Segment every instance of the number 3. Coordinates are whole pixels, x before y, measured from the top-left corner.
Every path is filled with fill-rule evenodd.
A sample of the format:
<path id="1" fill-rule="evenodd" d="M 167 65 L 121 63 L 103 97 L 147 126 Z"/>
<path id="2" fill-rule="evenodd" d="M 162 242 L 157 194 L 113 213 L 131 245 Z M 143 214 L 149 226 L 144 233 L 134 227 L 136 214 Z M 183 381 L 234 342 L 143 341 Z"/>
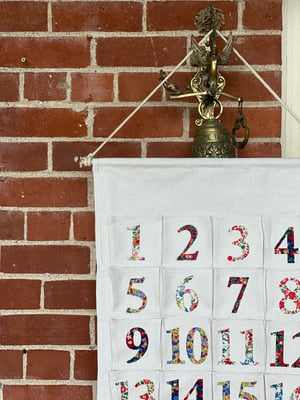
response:
<path id="1" fill-rule="evenodd" d="M 236 225 L 229 229 L 229 232 L 234 231 L 239 231 L 241 235 L 241 238 L 235 241 L 233 241 L 233 244 L 240 247 L 242 252 L 241 256 L 238 257 L 230 256 L 227 257 L 228 261 L 233 261 L 233 262 L 242 260 L 246 258 L 249 254 L 250 250 L 250 248 L 249 244 L 245 242 L 245 240 L 248 234 L 248 231 L 246 227 L 241 225 Z"/>

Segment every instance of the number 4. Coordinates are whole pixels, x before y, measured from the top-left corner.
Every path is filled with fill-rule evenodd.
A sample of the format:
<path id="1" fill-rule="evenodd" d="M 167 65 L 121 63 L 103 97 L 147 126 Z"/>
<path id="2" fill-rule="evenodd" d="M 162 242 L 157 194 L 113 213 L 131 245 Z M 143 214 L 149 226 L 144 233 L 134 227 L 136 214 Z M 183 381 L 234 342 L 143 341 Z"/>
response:
<path id="1" fill-rule="evenodd" d="M 299 254 L 299 249 L 294 247 L 294 227 L 289 227 L 285 232 L 276 245 L 274 249 L 275 254 L 287 254 L 287 262 L 290 263 L 294 263 L 295 261 L 295 254 Z M 287 248 L 280 248 L 280 246 L 285 238 L 286 236 L 287 242 Z"/>

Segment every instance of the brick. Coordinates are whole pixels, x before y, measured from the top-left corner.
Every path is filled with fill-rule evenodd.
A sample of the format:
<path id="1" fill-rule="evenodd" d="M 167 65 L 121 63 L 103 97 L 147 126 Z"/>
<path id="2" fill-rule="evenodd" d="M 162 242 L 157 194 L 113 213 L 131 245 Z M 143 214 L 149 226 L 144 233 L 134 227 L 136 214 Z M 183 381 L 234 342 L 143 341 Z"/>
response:
<path id="1" fill-rule="evenodd" d="M 56 281 L 46 282 L 44 287 L 45 293 L 45 308 L 50 309 L 96 309 L 96 288 L 95 281 L 85 280 L 69 280 L 67 281 Z"/>
<path id="2" fill-rule="evenodd" d="M 21 379 L 23 376 L 23 356 L 22 351 L 16 350 L 0 350 L 0 378 L 3 379 Z"/>
<path id="3" fill-rule="evenodd" d="M 0 67 L 38 68 L 82 68 L 87 67 L 90 63 L 90 39 L 78 37 L 64 36 L 66 37 L 0 37 Z"/>
<path id="4" fill-rule="evenodd" d="M 1 272 L 12 273 L 41 273 L 64 274 L 88 274 L 90 271 L 90 252 L 89 248 L 84 246 L 46 245 L 30 245 L 20 246 L 16 245 L 14 246 L 3 246 L 1 250 L 1 264 L 0 268 Z"/>
<path id="5" fill-rule="evenodd" d="M 40 309 L 40 303 L 41 281 L 37 280 L 13 279 L 2 279 L 0 282 L 0 309 L 9 309 L 13 310 L 20 309 Z"/>
<path id="6" fill-rule="evenodd" d="M 74 375 L 75 379 L 80 380 L 97 380 L 97 351 L 79 350 L 75 352 Z"/>
<path id="7" fill-rule="evenodd" d="M 43 400 L 49 399 L 62 400 L 93 400 L 92 386 L 61 385 L 29 385 L 31 384 L 23 385 L 9 385 L 3 384 L 3 400 L 34 400 L 38 399 Z"/>
<path id="8" fill-rule="evenodd" d="M 119 83 L 118 81 L 119 89 L 119 101 L 142 101 L 159 83 L 159 73 L 129 73 L 125 72 L 119 74 Z M 160 87 L 156 92 L 148 101 L 161 101 L 162 97 L 162 90 Z"/>
<path id="9" fill-rule="evenodd" d="M 242 22 L 245 29 L 262 30 L 270 29 L 273 30 L 282 30 L 282 0 L 266 0 L 262 1 L 258 0 L 246 0 L 245 5 Z"/>
<path id="10" fill-rule="evenodd" d="M 114 138 L 143 138 L 178 137 L 182 136 L 183 126 L 182 117 L 183 119 L 183 110 L 179 107 L 145 107 L 140 109 L 117 134 Z M 132 108 L 121 107 L 117 108 L 108 107 L 95 110 L 94 131 L 94 135 L 104 137 L 108 136 L 132 111 Z"/>
<path id="11" fill-rule="evenodd" d="M 68 86 L 66 82 L 66 73 L 29 73 L 25 73 L 24 84 L 24 98 L 28 100 L 52 101 L 57 100 L 57 101 L 66 99 L 66 90 Z"/>
<path id="12" fill-rule="evenodd" d="M 27 240 L 37 240 L 41 241 L 46 240 L 69 240 L 70 222 L 70 212 L 65 211 L 55 212 L 29 212 L 27 219 Z"/>
<path id="13" fill-rule="evenodd" d="M 43 171 L 48 168 L 47 149 L 47 143 L 16 143 L 0 142 L 0 172 L 11 171 L 21 171 L 25 172 L 34 171 Z"/>
<path id="14" fill-rule="evenodd" d="M 79 163 L 74 161 L 74 157 L 79 156 L 85 156 L 95 150 L 102 142 L 59 142 L 57 143 L 53 143 L 53 169 L 57 171 L 80 171 L 91 170 L 91 167 L 80 167 Z M 128 158 L 141 156 L 141 144 L 136 142 L 108 142 L 96 155 L 96 157 L 126 157 Z"/>
<path id="15" fill-rule="evenodd" d="M 82 211 L 82 212 L 78 211 L 80 212 L 74 212 L 73 217 L 74 239 L 80 241 L 95 241 L 95 213 L 93 212 L 86 212 Z"/>
<path id="16" fill-rule="evenodd" d="M 0 211 L 0 240 L 20 240 L 24 239 L 24 213 L 20 211 Z"/>
<path id="17" fill-rule="evenodd" d="M 19 74 L 13 73 L 0 73 L 0 101 L 4 101 L 8 102 L 13 101 L 18 101 L 19 99 Z M 1 11 L 1 6 L 0 9 Z"/>
<path id="18" fill-rule="evenodd" d="M 0 111 L 0 137 L 83 137 L 87 135 L 87 128 L 85 122 L 87 115 L 87 111 L 75 112 L 69 109 L 62 109 L 54 108 L 50 109 L 44 108 L 16 108 L 2 108 Z"/>
<path id="19" fill-rule="evenodd" d="M 246 119 L 250 132 L 250 138 L 257 138 L 280 137 L 281 133 L 281 111 L 280 107 L 252 108 L 243 107 L 243 113 Z M 226 127 L 231 135 L 232 130 L 235 124 L 235 121 L 238 115 L 237 108 L 226 107 L 225 105 L 223 113 L 221 117 L 221 121 Z M 196 129 L 194 122 L 199 116 L 197 109 L 191 110 L 190 131 L 190 136 L 193 137 L 195 133 Z M 236 130 L 237 137 L 243 137 L 245 130 L 241 127 L 237 132 Z"/>
<path id="20" fill-rule="evenodd" d="M 102 1 L 104 2 L 88 1 L 81 2 L 70 2 L 54 3 L 52 7 L 53 23 L 53 30 L 66 32 L 81 31 L 114 32 L 112 31 L 137 32 L 142 31 L 142 15 L 143 13 L 142 4 L 128 1 L 124 2 L 116 1 Z"/>
<path id="21" fill-rule="evenodd" d="M 99 38 L 97 41 L 97 48 L 96 52 L 97 64 L 100 66 L 154 66 L 158 68 L 162 66 L 177 64 L 186 54 L 186 38 L 180 37 L 113 37 L 109 38 Z"/>
<path id="22" fill-rule="evenodd" d="M 0 180 L 0 206 L 43 207 L 85 207 L 87 204 L 87 182 L 85 178 L 14 178 L 2 177 Z"/>
<path id="23" fill-rule="evenodd" d="M 42 379 L 47 380 L 51 379 L 56 380 L 69 379 L 70 375 L 70 354 L 68 351 L 46 350 L 27 350 L 27 366 L 26 379 Z"/>
<path id="24" fill-rule="evenodd" d="M 241 97 L 246 101 L 274 101 L 275 99 L 269 92 L 251 72 L 239 72 L 235 71 L 233 72 L 227 71 L 222 75 L 225 77 L 226 81 L 225 91 L 236 96 Z M 265 71 L 263 72 L 259 72 L 259 74 L 280 97 L 281 94 L 281 71 Z"/>
<path id="25" fill-rule="evenodd" d="M 189 158 L 191 154 L 192 144 L 191 142 L 151 142 L 147 144 L 147 157 L 156 157 L 177 158 Z"/>
<path id="26" fill-rule="evenodd" d="M 69 315 L 29 315 L 5 315 L 0 317 L 0 344 L 3 345 L 89 345 L 90 341 L 89 328 L 89 316 Z"/>
<path id="27" fill-rule="evenodd" d="M 252 35 L 250 36 L 246 35 L 244 36 L 238 36 L 233 39 L 234 44 L 234 48 L 245 58 L 250 65 L 281 64 L 281 35 Z M 235 64 L 244 64 L 233 52 L 229 60 L 228 65 Z M 220 48 L 220 49 L 224 47 L 223 43 Z"/>
<path id="28" fill-rule="evenodd" d="M 91 102 L 89 101 L 108 102 L 113 101 L 113 74 L 99 73 L 73 73 L 71 76 L 72 80 L 72 84 L 71 101 L 78 101 Z"/>
<path id="29" fill-rule="evenodd" d="M 197 30 L 197 28 L 194 24 L 195 17 L 202 9 L 209 7 L 210 3 L 206 1 L 162 1 L 164 2 L 157 1 L 147 2 L 147 29 L 151 31 L 164 31 L 173 30 L 178 31 L 187 30 Z M 221 28 L 225 30 L 233 30 L 237 28 L 237 1 L 230 2 L 224 1 L 214 1 L 213 5 L 217 8 L 221 9 L 225 19 L 225 23 Z"/>
<path id="30" fill-rule="evenodd" d="M 30 1 L 29 2 L 15 1 L 6 1 L 2 3 L 0 9 L 0 30 L 3 32 L 11 32 L 18 31 L 22 32 L 33 31 L 47 31 L 47 3 Z"/>
<path id="31" fill-rule="evenodd" d="M 238 157 L 241 158 L 252 158 L 250 157 L 259 158 L 263 157 L 268 158 L 280 158 L 281 156 L 281 148 L 280 143 L 271 143 L 265 142 L 267 143 L 249 143 L 243 150 L 239 150 L 238 153 Z"/>

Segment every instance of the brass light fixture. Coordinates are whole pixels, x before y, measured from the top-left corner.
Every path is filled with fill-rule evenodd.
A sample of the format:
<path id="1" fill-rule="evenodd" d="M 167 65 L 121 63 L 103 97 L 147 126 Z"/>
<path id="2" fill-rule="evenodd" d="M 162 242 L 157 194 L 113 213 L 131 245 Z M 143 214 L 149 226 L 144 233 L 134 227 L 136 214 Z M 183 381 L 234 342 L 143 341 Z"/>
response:
<path id="1" fill-rule="evenodd" d="M 198 109 L 200 118 L 195 121 L 197 128 L 195 133 L 191 156 L 196 157 L 236 158 L 236 148 L 240 149 L 244 148 L 248 141 L 249 131 L 242 109 L 243 99 L 224 92 L 224 88 L 226 83 L 224 78 L 220 73 L 218 67 L 227 63 L 232 52 L 233 46 L 231 33 L 226 45 L 219 54 L 216 43 L 217 33 L 224 21 L 224 16 L 220 10 L 211 5 L 211 6 L 199 12 L 195 18 L 195 23 L 200 34 L 206 34 L 211 32 L 206 42 L 202 45 L 198 45 L 194 37 L 192 37 L 192 52 L 190 60 L 192 65 L 197 67 L 197 72 L 184 92 L 181 91 L 176 83 L 164 82 L 163 86 L 171 92 L 170 99 L 177 99 L 195 96 L 199 102 Z M 219 119 L 223 110 L 223 106 L 219 98 L 222 95 L 238 102 L 238 116 L 235 122 L 231 138 L 227 128 L 223 125 Z M 240 142 L 236 141 L 236 131 L 242 126 L 245 130 L 245 138 Z M 162 69 L 160 72 L 160 80 L 164 80 L 167 75 Z"/>

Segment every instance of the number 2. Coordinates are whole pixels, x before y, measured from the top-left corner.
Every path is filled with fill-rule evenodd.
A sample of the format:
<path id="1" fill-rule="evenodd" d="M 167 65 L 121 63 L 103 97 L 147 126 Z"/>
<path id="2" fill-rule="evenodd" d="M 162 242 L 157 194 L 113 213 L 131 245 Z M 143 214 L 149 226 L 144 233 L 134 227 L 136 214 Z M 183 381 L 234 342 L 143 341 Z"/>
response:
<path id="1" fill-rule="evenodd" d="M 187 254 L 187 252 L 189 249 L 193 244 L 197 238 L 198 234 L 198 232 L 196 227 L 192 225 L 185 225 L 178 229 L 178 233 L 183 232 L 181 231 L 187 230 L 190 234 L 191 236 L 189 241 L 187 245 L 180 255 L 177 258 L 177 260 L 196 260 L 199 252 L 197 251 L 194 253 Z"/>

